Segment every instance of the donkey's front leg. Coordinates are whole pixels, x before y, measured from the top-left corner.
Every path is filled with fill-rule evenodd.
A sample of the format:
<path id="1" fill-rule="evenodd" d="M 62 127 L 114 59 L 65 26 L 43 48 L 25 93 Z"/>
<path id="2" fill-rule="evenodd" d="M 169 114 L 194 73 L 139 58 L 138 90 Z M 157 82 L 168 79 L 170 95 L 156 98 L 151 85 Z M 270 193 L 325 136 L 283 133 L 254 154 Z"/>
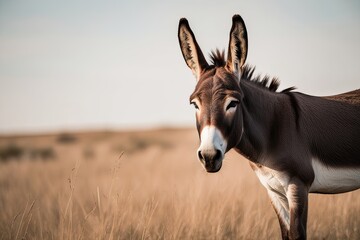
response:
<path id="1" fill-rule="evenodd" d="M 290 216 L 290 224 L 289 239 L 306 239 L 307 212 L 308 206 L 308 187 L 298 178 L 295 177 L 290 180 L 287 190 L 287 196 L 289 204 Z"/>
<path id="2" fill-rule="evenodd" d="M 272 205 L 277 215 L 279 222 L 281 231 L 281 235 L 283 240 L 289 240 L 290 217 L 289 212 L 289 206 L 287 196 L 286 198 L 285 191 L 283 195 L 283 193 L 279 191 L 273 191 L 273 189 L 269 189 L 271 190 L 268 190 L 268 194 L 271 200 Z"/>

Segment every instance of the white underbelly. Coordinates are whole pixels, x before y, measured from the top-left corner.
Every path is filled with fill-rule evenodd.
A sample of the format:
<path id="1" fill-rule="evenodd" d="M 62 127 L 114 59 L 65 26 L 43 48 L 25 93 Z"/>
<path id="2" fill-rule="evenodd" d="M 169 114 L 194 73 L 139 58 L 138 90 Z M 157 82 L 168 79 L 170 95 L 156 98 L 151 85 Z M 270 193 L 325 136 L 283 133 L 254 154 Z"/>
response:
<path id="1" fill-rule="evenodd" d="M 360 188 L 360 168 L 339 168 L 329 167 L 323 164 L 317 159 L 313 159 L 312 164 L 315 176 L 315 178 L 311 186 L 309 191 L 315 193 L 331 193 L 329 194 L 337 193 L 341 193 L 351 191 Z"/>

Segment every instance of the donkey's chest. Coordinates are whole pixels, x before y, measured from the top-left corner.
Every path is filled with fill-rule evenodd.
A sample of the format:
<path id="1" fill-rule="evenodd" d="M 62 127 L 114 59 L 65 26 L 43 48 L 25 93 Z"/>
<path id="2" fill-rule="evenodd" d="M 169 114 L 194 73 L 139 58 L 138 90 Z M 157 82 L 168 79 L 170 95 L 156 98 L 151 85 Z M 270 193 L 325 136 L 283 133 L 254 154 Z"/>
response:
<path id="1" fill-rule="evenodd" d="M 281 195 L 286 195 L 287 188 L 289 184 L 289 178 L 287 174 L 283 172 L 277 171 L 264 166 L 258 165 L 254 165 L 256 166 L 252 166 L 253 169 L 263 186 L 269 191 L 271 191 Z"/>

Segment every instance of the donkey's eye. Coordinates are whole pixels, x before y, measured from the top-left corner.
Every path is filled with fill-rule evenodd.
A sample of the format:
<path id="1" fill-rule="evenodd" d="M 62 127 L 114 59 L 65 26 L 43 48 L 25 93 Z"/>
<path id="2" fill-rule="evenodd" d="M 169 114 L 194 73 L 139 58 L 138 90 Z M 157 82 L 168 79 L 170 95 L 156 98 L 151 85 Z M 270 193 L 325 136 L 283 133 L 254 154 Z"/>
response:
<path id="1" fill-rule="evenodd" d="M 234 100 L 232 101 L 227 105 L 226 110 L 230 110 L 229 109 L 237 107 L 237 106 L 239 103 L 239 101 L 236 101 Z"/>
<path id="2" fill-rule="evenodd" d="M 192 105 L 196 108 L 194 109 L 199 109 L 198 105 L 194 102 L 191 102 L 191 106 Z"/>

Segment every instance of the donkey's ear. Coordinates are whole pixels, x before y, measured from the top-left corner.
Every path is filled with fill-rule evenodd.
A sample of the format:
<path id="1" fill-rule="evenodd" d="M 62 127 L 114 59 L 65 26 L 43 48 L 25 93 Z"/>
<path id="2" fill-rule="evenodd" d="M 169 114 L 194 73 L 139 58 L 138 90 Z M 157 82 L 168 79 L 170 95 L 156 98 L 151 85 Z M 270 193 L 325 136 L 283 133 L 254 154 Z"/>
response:
<path id="1" fill-rule="evenodd" d="M 232 27 L 230 33 L 230 37 L 228 51 L 228 57 L 226 67 L 237 76 L 240 81 L 242 72 L 242 68 L 244 65 L 247 56 L 248 46 L 247 31 L 243 20 L 240 15 L 234 15 L 232 19 Z"/>
<path id="2" fill-rule="evenodd" d="M 184 18 L 179 20 L 178 37 L 181 50 L 186 63 L 190 69 L 191 69 L 197 80 L 199 80 L 201 72 L 209 66 L 205 59 L 203 54 L 200 48 L 190 27 L 188 21 Z"/>

